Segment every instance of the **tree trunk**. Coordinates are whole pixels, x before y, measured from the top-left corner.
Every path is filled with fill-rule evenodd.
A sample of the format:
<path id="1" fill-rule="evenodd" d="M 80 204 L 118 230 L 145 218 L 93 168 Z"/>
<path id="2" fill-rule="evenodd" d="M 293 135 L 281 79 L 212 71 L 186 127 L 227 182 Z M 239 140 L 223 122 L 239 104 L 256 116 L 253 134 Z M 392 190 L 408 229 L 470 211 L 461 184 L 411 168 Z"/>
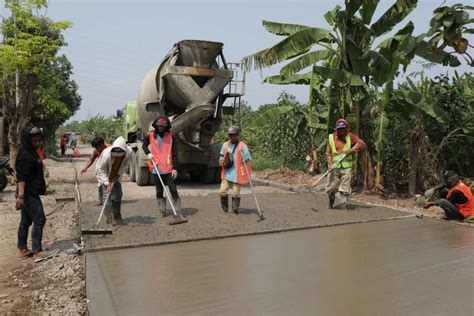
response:
<path id="1" fill-rule="evenodd" d="M 31 75 L 27 77 L 26 82 L 20 81 L 19 91 L 20 97 L 19 104 L 16 103 L 15 92 L 15 88 L 11 88 L 9 94 L 5 100 L 5 108 L 6 112 L 5 119 L 7 120 L 9 127 L 8 136 L 10 164 L 14 169 L 15 167 L 16 158 L 21 144 L 20 140 L 21 132 L 27 125 L 29 121 L 29 115 L 33 99 L 33 93 L 36 86 L 37 79 L 35 75 Z"/>
<path id="2" fill-rule="evenodd" d="M 421 162 L 419 158 L 420 140 L 422 125 L 421 119 L 417 118 L 416 117 L 413 131 L 411 135 L 410 141 L 409 158 L 410 165 L 409 184 L 408 182 L 409 188 L 409 195 L 414 196 L 417 191 L 417 185 L 418 167 Z"/>
<path id="3" fill-rule="evenodd" d="M 20 139 L 18 121 L 13 121 L 9 123 L 8 139 L 9 149 L 10 165 L 14 168 L 15 168 L 16 158 L 17 156 L 20 143 Z"/>

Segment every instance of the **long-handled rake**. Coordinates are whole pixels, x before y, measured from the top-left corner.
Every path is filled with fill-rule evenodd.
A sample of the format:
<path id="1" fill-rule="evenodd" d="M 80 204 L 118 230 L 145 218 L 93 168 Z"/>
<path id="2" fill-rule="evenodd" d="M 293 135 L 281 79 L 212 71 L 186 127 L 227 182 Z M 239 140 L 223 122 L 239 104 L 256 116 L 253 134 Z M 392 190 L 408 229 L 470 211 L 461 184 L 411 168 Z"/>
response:
<path id="1" fill-rule="evenodd" d="M 110 229 L 102 229 L 96 228 L 98 229 L 92 229 L 92 226 L 90 229 L 86 230 L 82 230 L 81 233 L 87 235 L 97 235 L 108 234 L 112 234 L 112 230 Z M 98 227 L 99 225 L 110 197 L 111 193 L 107 193 L 107 195 L 106 199 L 103 204 L 100 214 L 96 223 L 95 226 Z M 112 190 L 113 188 L 113 184 L 112 184 Z"/>
<path id="2" fill-rule="evenodd" d="M 256 204 L 259 217 L 259 218 L 258 222 L 263 221 L 265 218 L 261 210 L 256 196 L 254 187 L 252 182 L 250 173 L 244 160 L 242 156 L 242 160 L 247 177 L 249 180 L 250 188 L 254 198 Z"/>
<path id="3" fill-rule="evenodd" d="M 332 167 L 327 170 L 321 177 L 310 186 L 308 187 L 308 191 L 314 195 L 316 195 L 316 192 L 314 192 L 313 188 L 318 184 L 331 172 L 335 169 L 337 165 L 341 163 L 344 159 L 348 157 L 348 155 L 346 152 L 339 160 L 334 163 Z M 358 145 L 357 143 L 352 149 L 355 149 Z"/>
<path id="4" fill-rule="evenodd" d="M 174 220 L 169 223 L 169 225 L 173 225 L 185 223 L 189 221 L 180 214 L 178 215 L 169 193 L 160 175 L 157 167 L 155 162 L 152 159 L 153 166 L 157 174 L 157 178 L 158 178 L 162 186 L 166 196 L 172 208 L 174 216 Z"/>

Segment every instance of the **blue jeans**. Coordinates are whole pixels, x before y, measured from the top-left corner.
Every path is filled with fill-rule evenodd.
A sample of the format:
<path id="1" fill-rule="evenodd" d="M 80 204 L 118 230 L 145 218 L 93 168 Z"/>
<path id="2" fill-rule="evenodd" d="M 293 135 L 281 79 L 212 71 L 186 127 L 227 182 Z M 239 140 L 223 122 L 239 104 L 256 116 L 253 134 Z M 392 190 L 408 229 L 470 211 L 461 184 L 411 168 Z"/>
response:
<path id="1" fill-rule="evenodd" d="M 32 234 L 32 252 L 34 253 L 42 251 L 42 243 L 43 229 L 46 222 L 46 218 L 41 200 L 39 196 L 34 196 L 26 194 L 24 198 L 25 203 L 21 211 L 21 219 L 18 231 L 18 240 L 17 249 L 27 249 L 27 245 L 28 233 L 29 228 L 33 223 Z"/>

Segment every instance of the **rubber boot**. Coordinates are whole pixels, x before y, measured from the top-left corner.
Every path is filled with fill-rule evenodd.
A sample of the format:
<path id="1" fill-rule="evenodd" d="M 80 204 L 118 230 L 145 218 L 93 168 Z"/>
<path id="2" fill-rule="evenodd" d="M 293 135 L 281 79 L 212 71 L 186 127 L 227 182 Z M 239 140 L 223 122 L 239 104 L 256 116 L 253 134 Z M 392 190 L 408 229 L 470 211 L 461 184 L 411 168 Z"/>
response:
<path id="1" fill-rule="evenodd" d="M 164 198 L 158 198 L 157 201 L 158 208 L 161 215 L 161 217 L 166 217 L 166 199 Z"/>
<path id="2" fill-rule="evenodd" d="M 333 209 L 334 207 L 335 198 L 335 194 L 328 193 L 329 203 L 329 209 Z"/>
<path id="3" fill-rule="evenodd" d="M 181 201 L 181 199 L 179 198 L 173 198 L 173 201 L 177 216 L 176 217 L 177 220 L 184 221 L 188 222 L 187 221 L 186 217 L 182 214 Z"/>
<path id="4" fill-rule="evenodd" d="M 242 198 L 238 197 L 233 197 L 232 200 L 232 209 L 235 214 L 238 215 L 238 213 L 240 205 L 240 199 Z"/>
<path id="5" fill-rule="evenodd" d="M 339 204 L 339 208 L 344 210 L 348 210 L 347 204 L 348 202 L 348 198 L 349 194 L 344 192 L 338 192 L 338 198 L 340 203 Z"/>
<path id="6" fill-rule="evenodd" d="M 226 194 L 227 195 L 222 195 L 220 196 L 221 204 L 223 211 L 227 213 L 228 211 L 229 206 L 228 195 Z"/>
<path id="7" fill-rule="evenodd" d="M 111 201 L 112 207 L 113 216 L 114 222 L 116 225 L 123 225 L 124 223 L 124 221 L 121 215 L 121 201 Z"/>
<path id="8" fill-rule="evenodd" d="M 113 219 L 111 207 L 112 206 L 108 205 L 105 207 L 104 214 L 106 220 L 106 224 L 113 224 Z"/>

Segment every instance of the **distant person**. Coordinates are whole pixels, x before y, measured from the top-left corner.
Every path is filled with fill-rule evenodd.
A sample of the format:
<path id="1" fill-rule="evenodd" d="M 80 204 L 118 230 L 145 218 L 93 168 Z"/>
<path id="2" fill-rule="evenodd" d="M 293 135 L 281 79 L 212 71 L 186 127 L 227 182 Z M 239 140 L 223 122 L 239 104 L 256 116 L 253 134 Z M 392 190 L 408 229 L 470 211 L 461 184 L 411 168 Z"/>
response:
<path id="1" fill-rule="evenodd" d="M 157 117 L 152 124 L 153 130 L 143 141 L 142 149 L 148 156 L 150 173 L 153 174 L 156 191 L 156 197 L 159 211 L 162 217 L 166 217 L 166 199 L 163 195 L 164 189 L 158 177 L 162 179 L 163 183 L 168 186 L 177 214 L 177 218 L 184 218 L 182 214 L 181 202 L 175 182 L 178 176 L 177 168 L 178 158 L 178 148 L 176 140 L 170 131 L 171 127 L 170 120 L 166 117 Z M 159 174 L 157 174 L 152 161 L 156 164 Z"/>
<path id="2" fill-rule="evenodd" d="M 44 176 L 43 155 L 42 145 L 43 143 L 43 137 L 41 129 L 31 126 L 23 129 L 21 133 L 21 145 L 15 162 L 17 182 L 16 201 L 16 209 L 21 210 L 21 218 L 18 233 L 18 242 L 17 246 L 19 250 L 18 258 L 25 258 L 33 256 L 35 260 L 42 258 L 43 254 L 42 243 L 43 229 L 46 222 L 46 218 L 40 196 L 46 194 L 46 184 Z M 30 252 L 27 246 L 29 228 L 32 224 L 32 248 Z"/>
<path id="3" fill-rule="evenodd" d="M 90 167 L 96 160 L 96 159 L 100 157 L 104 149 L 111 146 L 110 144 L 105 144 L 104 138 L 100 137 L 96 137 L 92 140 L 91 145 L 94 149 L 90 157 L 86 162 L 82 170 L 81 171 L 81 175 L 84 175 Z M 101 204 L 103 200 L 103 195 L 102 186 L 98 185 L 98 192 L 99 204 Z"/>
<path id="4" fill-rule="evenodd" d="M 62 135 L 59 142 L 60 146 L 61 156 L 64 156 L 66 152 L 67 136 L 68 135 Z"/>
<path id="5" fill-rule="evenodd" d="M 240 129 L 238 126 L 230 126 L 228 132 L 229 140 L 222 146 L 220 154 L 220 164 L 222 168 L 221 175 L 220 198 L 221 202 L 221 206 L 224 212 L 228 212 L 229 207 L 228 194 L 228 190 L 232 188 L 233 193 L 232 202 L 232 211 L 237 215 L 239 211 L 241 196 L 240 198 L 241 185 L 249 183 L 249 176 L 245 169 L 244 163 L 246 164 L 249 172 L 250 172 L 250 164 L 251 156 L 247 145 L 239 139 Z"/>
<path id="6" fill-rule="evenodd" d="M 78 149 L 77 148 L 77 136 L 72 134 L 71 135 L 70 147 L 73 153 L 73 157 L 78 158 L 80 157 L 80 153 Z"/>
<path id="7" fill-rule="evenodd" d="M 474 199 L 470 187 L 460 180 L 458 175 L 455 171 L 449 170 L 443 174 L 443 183 L 437 186 L 430 191 L 433 193 L 438 192 L 439 199 L 435 202 L 427 202 L 422 206 L 427 209 L 435 205 L 441 206 L 445 214 L 445 219 L 463 221 L 466 219 L 474 218 Z"/>
<path id="8" fill-rule="evenodd" d="M 128 147 L 123 137 L 118 137 L 114 142 L 112 146 L 105 148 L 102 152 L 96 167 L 97 171 L 97 176 L 98 182 L 101 187 L 103 194 L 103 204 L 108 199 L 105 209 L 106 224 L 123 224 L 123 221 L 121 213 L 121 204 L 123 193 L 120 179 L 127 169 L 131 160 L 132 153 L 132 149 Z"/>
<path id="9" fill-rule="evenodd" d="M 339 119 L 336 124 L 334 133 L 329 135 L 327 145 L 327 152 L 328 168 L 332 168 L 334 166 L 334 170 L 329 174 L 327 192 L 329 199 L 329 208 L 333 209 L 336 197 L 340 202 L 340 206 L 345 209 L 347 209 L 347 204 L 351 191 L 351 175 L 353 163 L 354 163 L 352 155 L 365 149 L 366 145 L 364 141 L 354 134 L 350 132 L 350 124 L 344 119 Z M 334 164 L 343 157 L 344 154 L 347 154 L 346 158 L 340 163 L 335 166 Z"/>

